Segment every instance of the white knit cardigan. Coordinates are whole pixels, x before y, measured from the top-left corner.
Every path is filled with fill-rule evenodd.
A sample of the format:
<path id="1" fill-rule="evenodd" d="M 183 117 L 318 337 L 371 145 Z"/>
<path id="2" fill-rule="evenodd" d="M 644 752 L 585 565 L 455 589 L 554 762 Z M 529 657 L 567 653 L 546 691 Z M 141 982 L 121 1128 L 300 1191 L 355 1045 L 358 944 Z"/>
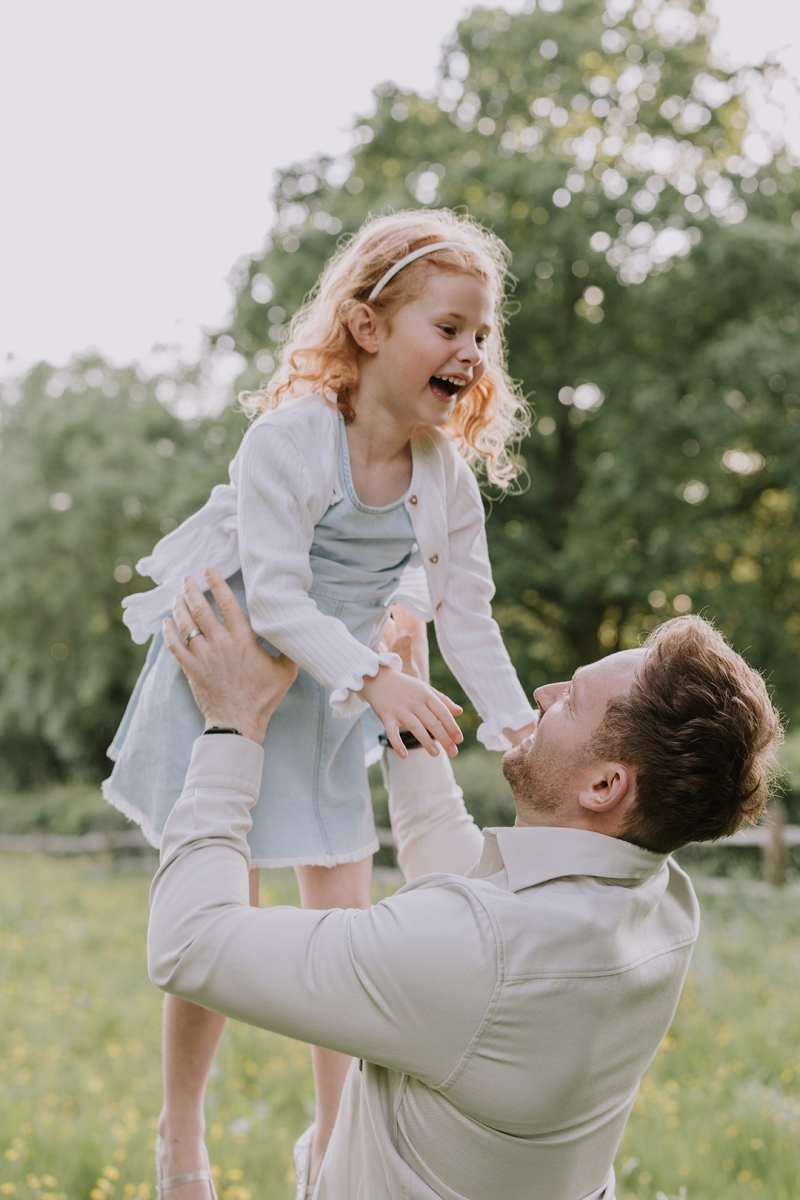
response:
<path id="1" fill-rule="evenodd" d="M 331 691 L 330 703 L 337 715 L 350 716 L 367 707 L 359 694 L 365 677 L 374 676 L 381 664 L 400 667 L 398 656 L 375 651 L 356 640 L 339 619 L 322 614 L 308 593 L 313 582 L 309 556 L 316 525 L 331 504 L 342 498 L 337 479 L 339 420 L 337 407 L 314 395 L 290 401 L 256 419 L 230 467 L 231 484 L 216 486 L 205 506 L 157 544 L 152 554 L 137 563 L 137 571 L 158 583 L 153 590 L 125 597 L 123 618 L 136 642 L 143 643 L 160 627 L 185 574 L 199 579 L 207 566 L 215 566 L 226 579 L 242 568 L 252 627 Z M 418 546 L 391 602 L 404 604 L 425 620 L 433 619 L 440 651 L 483 719 L 477 735 L 490 750 L 509 748 L 503 729 L 519 729 L 534 720 L 534 712 L 521 687 L 491 612 L 492 582 L 485 535 L 483 505 L 474 475 L 447 437 L 434 430 L 412 439 L 412 480 L 405 503 Z"/>

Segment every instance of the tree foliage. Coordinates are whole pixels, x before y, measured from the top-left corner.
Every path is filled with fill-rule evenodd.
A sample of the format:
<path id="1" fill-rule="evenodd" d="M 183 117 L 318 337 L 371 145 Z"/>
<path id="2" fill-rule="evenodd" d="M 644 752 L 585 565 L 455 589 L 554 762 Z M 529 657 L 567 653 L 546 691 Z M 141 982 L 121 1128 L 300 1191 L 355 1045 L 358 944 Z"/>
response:
<path id="1" fill-rule="evenodd" d="M 562 10 L 521 13 L 477 9 L 460 26 L 444 52 L 437 96 L 428 98 L 385 85 L 375 92 L 375 110 L 355 127 L 356 147 L 346 163 L 319 158 L 282 172 L 275 191 L 279 217 L 267 246 L 243 280 L 230 334 L 248 359 L 247 385 L 268 374 L 276 345 L 338 239 L 358 227 L 367 213 L 424 205 L 464 208 L 495 229 L 512 249 L 517 313 L 510 326 L 510 365 L 534 404 L 537 424 L 523 448 L 528 490 L 490 505 L 488 528 L 498 594 L 496 610 L 525 684 L 536 685 L 619 646 L 630 646 L 662 618 L 691 609 L 705 612 L 771 677 L 782 705 L 793 709 L 799 701 L 800 573 L 796 480 L 800 454 L 800 194 L 797 164 L 775 138 L 758 137 L 744 104 L 744 88 L 774 88 L 776 68 L 732 74 L 715 65 L 708 46 L 713 24 L 702 3 L 567 1 Z"/>
<path id="2" fill-rule="evenodd" d="M 213 484 L 225 477 L 229 448 L 235 449 L 243 419 L 227 411 L 218 421 L 190 424 L 175 417 L 156 396 L 171 397 L 176 383 L 162 379 L 143 382 L 131 371 L 114 371 L 97 359 L 85 359 L 60 372 L 42 365 L 30 373 L 16 394 L 7 389 L 2 407 L 2 451 L 0 455 L 0 544 L 4 550 L 0 580 L 0 781 L 3 786 L 29 785 L 53 776 L 94 777 L 108 766 L 105 754 L 143 661 L 143 647 L 134 646 L 121 620 L 121 598 L 137 586 L 133 565 L 158 539 L 204 502 Z"/>
<path id="3" fill-rule="evenodd" d="M 263 254 L 241 271 L 233 320 L 208 353 L 239 351 L 247 363 L 237 386 L 251 388 L 268 376 L 290 320 L 341 237 L 357 229 L 368 213 L 424 205 L 462 208 L 494 228 L 511 247 L 516 280 L 509 340 L 511 366 L 535 408 L 535 426 L 522 448 L 527 488 L 509 497 L 487 497 L 488 534 L 498 592 L 495 610 L 525 686 L 535 686 L 615 648 L 630 645 L 663 618 L 690 609 L 706 612 L 771 680 L 787 712 L 800 705 L 800 338 L 800 172 L 776 137 L 758 137 L 745 105 L 745 88 L 776 89 L 777 68 L 731 74 L 713 63 L 709 48 L 712 23 L 699 0 L 547 0 L 532 12 L 475 9 L 444 48 L 438 92 L 429 98 L 383 84 L 375 93 L 374 110 L 355 125 L 355 149 L 345 161 L 319 157 L 282 171 L 276 184 L 277 219 Z M 4 554 L 0 583 L 0 783 L 33 782 L 38 775 L 96 775 L 143 658 L 119 620 L 134 563 L 168 529 L 203 502 L 238 444 L 244 420 L 229 409 L 213 422 L 187 422 L 176 415 L 183 381 L 115 370 L 87 358 L 60 372 L 40 365 L 0 404 L 0 527 Z"/>

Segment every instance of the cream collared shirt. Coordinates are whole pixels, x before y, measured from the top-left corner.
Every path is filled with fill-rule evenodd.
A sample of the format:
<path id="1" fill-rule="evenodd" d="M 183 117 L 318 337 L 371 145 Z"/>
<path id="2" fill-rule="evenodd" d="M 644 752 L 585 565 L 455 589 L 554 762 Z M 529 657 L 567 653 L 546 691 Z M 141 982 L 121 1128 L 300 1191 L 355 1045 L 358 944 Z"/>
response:
<path id="1" fill-rule="evenodd" d="M 244 737 L 199 738 L 182 796 L 166 824 L 154 887 L 148 947 L 151 978 L 159 987 L 231 1017 L 355 1056 L 315 1195 L 316 1200 L 575 1200 L 614 1196 L 612 1161 L 642 1076 L 672 1020 L 698 929 L 698 908 L 690 882 L 674 861 L 604 835 L 563 828 L 497 828 L 480 835 L 467 815 L 447 759 L 414 751 L 405 762 L 386 754 L 393 820 L 406 875 L 444 865 L 449 874 L 425 874 L 370 910 L 303 911 L 287 907 L 262 910 L 248 908 L 248 813 L 258 794 L 264 752 Z"/>

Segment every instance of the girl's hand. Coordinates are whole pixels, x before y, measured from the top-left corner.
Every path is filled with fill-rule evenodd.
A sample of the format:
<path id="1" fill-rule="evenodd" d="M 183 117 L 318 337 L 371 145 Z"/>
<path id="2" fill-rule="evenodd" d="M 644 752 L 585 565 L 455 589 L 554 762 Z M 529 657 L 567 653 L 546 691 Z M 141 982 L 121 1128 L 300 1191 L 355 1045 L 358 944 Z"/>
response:
<path id="1" fill-rule="evenodd" d="M 538 713 L 536 719 L 531 723 L 517 730 L 513 730 L 506 728 L 502 731 L 512 744 L 512 746 L 518 746 L 528 737 L 535 733 L 538 728 Z"/>
<path id="2" fill-rule="evenodd" d="M 360 693 L 381 719 L 393 749 L 403 759 L 409 754 L 399 737 L 400 728 L 405 728 L 414 734 L 425 749 L 434 757 L 438 754 L 437 740 L 450 757 L 457 755 L 457 744 L 463 740 L 463 736 L 454 719 L 462 710 L 460 706 L 419 679 L 394 670 L 387 666 L 381 666 L 376 676 L 366 678 Z"/>

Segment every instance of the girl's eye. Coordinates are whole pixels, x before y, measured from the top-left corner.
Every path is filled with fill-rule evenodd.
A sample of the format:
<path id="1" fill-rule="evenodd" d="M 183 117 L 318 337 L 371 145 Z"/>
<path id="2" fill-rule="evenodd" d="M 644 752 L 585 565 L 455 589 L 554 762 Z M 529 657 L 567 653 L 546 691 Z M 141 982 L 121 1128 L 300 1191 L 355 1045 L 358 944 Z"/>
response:
<path id="1" fill-rule="evenodd" d="M 454 336 L 456 332 L 455 327 L 448 325 L 443 325 L 439 328 L 449 336 Z"/>

